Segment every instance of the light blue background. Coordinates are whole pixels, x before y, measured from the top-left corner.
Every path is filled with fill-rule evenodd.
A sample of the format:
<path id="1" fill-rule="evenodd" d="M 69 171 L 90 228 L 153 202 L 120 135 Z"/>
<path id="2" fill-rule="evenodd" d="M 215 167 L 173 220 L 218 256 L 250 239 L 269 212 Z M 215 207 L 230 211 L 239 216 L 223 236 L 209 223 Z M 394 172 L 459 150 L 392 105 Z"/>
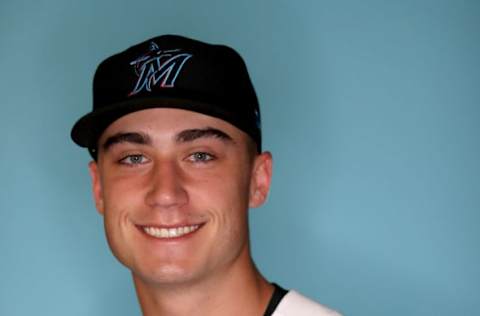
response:
<path id="1" fill-rule="evenodd" d="M 182 34 L 208 41 L 233 45 L 247 61 L 263 109 L 264 147 L 272 151 L 275 159 L 273 188 L 267 205 L 251 212 L 253 253 L 258 265 L 267 277 L 289 288 L 294 288 L 349 315 L 478 315 L 480 308 L 480 141 L 480 1 L 279 1 L 93 1 L 1 0 L 0 5 L 0 134 L 2 138 L 0 208 L 0 315 L 139 315 L 139 310 L 129 274 L 110 254 L 103 236 L 102 218 L 94 212 L 87 169 L 88 155 L 68 139 L 72 123 L 91 108 L 91 80 L 95 67 L 102 59 L 140 41 L 164 33 Z"/>

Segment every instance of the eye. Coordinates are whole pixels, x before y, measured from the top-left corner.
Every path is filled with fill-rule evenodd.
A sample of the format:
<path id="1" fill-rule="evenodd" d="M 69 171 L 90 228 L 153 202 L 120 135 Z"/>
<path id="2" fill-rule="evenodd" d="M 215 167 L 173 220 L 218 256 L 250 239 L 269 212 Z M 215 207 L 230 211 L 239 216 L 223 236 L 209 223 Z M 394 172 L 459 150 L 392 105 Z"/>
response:
<path id="1" fill-rule="evenodd" d="M 140 154 L 132 154 L 134 155 L 129 155 L 123 158 L 119 161 L 119 163 L 132 166 L 134 165 L 138 165 L 146 163 L 149 161 L 146 157 Z"/>
<path id="2" fill-rule="evenodd" d="M 191 162 L 196 162 L 205 163 L 216 159 L 217 158 L 213 155 L 206 152 L 196 152 L 187 157 L 187 160 Z"/>

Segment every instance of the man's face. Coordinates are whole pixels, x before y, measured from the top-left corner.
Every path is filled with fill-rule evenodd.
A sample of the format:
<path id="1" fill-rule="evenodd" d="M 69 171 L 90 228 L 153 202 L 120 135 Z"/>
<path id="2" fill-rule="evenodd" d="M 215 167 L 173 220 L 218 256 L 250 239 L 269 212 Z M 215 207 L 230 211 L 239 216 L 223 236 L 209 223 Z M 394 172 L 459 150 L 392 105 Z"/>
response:
<path id="1" fill-rule="evenodd" d="M 99 160 L 90 164 L 96 207 L 104 217 L 107 238 L 114 255 L 125 265 L 130 268 L 137 279 L 158 284 L 184 283 L 197 281 L 217 273 L 225 273 L 228 269 L 240 266 L 249 260 L 247 207 L 256 207 L 264 202 L 269 189 L 271 173 L 271 156 L 267 153 L 252 155 L 250 139 L 246 134 L 225 121 L 197 113 L 183 110 L 158 108 L 135 112 L 118 119 L 107 128 L 99 140 Z"/>

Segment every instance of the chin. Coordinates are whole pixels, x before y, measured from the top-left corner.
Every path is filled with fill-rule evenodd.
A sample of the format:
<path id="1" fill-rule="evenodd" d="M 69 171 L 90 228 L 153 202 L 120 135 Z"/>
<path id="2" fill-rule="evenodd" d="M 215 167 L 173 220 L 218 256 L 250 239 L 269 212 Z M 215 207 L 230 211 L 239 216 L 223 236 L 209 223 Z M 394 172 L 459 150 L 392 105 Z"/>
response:
<path id="1" fill-rule="evenodd" d="M 200 277 L 190 269 L 177 265 L 162 265 L 161 267 L 157 266 L 153 267 L 147 270 L 146 268 L 132 270 L 133 277 L 136 281 L 155 286 L 165 286 L 180 285 L 190 283 L 194 281 Z"/>

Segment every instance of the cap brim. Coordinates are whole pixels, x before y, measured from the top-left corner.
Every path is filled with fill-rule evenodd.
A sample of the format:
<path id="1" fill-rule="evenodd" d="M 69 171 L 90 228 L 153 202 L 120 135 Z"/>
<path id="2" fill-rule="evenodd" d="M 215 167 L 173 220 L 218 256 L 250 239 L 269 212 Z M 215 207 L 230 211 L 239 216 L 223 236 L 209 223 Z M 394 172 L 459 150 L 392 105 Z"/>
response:
<path id="1" fill-rule="evenodd" d="M 74 125 L 71 131 L 71 139 L 78 145 L 87 148 L 96 148 L 98 139 L 106 128 L 113 122 L 121 117 L 130 113 L 146 109 L 157 108 L 175 108 L 189 110 L 219 118 L 231 122 L 234 115 L 238 121 L 238 114 L 235 115 L 222 111 L 219 106 L 186 99 L 160 98 L 145 98 L 112 104 L 91 112 L 78 120 Z M 236 126 L 241 129 L 244 126 Z"/>

